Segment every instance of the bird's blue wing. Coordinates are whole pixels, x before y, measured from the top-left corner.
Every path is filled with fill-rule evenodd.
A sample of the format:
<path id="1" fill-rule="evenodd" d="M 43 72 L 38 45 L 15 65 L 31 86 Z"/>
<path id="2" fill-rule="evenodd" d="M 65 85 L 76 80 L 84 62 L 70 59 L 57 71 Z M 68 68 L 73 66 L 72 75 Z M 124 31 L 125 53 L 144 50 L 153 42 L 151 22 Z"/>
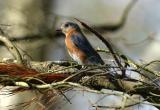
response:
<path id="1" fill-rule="evenodd" d="M 104 64 L 104 63 L 99 55 L 93 48 L 89 42 L 85 37 L 83 34 L 73 34 L 71 37 L 72 42 L 80 49 L 85 53 L 86 53 L 87 57 L 88 57 L 88 61 L 92 63 L 93 64 Z"/>

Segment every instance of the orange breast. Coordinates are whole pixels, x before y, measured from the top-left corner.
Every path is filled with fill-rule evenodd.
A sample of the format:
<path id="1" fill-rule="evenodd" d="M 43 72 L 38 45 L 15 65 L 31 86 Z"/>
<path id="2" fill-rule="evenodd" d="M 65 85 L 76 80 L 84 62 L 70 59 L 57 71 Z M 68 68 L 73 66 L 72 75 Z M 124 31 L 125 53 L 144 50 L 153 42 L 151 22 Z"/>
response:
<path id="1" fill-rule="evenodd" d="M 66 36 L 65 40 L 66 46 L 67 48 L 71 55 L 72 54 L 73 54 L 77 56 L 81 61 L 82 62 L 84 63 L 87 57 L 85 53 L 78 48 L 77 49 L 76 45 L 72 42 L 71 37 L 77 37 L 75 36 L 71 36 L 72 34 L 76 34 L 76 31 L 75 30 L 71 30 L 71 32 L 69 32 Z M 75 60 L 75 59 L 74 58 L 74 60 Z"/>

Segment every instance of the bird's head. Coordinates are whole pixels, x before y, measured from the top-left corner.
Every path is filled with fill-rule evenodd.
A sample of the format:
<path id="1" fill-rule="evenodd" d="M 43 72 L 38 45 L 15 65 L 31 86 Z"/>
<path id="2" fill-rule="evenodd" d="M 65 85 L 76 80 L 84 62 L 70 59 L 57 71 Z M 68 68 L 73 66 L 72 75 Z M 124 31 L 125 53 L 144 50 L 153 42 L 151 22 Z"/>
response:
<path id="1" fill-rule="evenodd" d="M 65 34 L 66 34 L 71 31 L 73 30 L 80 31 L 80 29 L 78 25 L 79 24 L 77 24 L 73 22 L 66 22 L 62 24 L 59 30 L 58 28 L 58 31 L 60 31 Z"/>

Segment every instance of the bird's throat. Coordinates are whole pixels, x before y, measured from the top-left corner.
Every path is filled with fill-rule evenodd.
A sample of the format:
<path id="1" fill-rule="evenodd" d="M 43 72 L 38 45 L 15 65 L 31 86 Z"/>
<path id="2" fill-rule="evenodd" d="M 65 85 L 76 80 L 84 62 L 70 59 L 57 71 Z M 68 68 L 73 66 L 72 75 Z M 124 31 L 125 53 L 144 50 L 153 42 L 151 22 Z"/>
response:
<path id="1" fill-rule="evenodd" d="M 66 33 L 66 37 L 71 36 L 71 34 L 75 33 L 77 31 L 75 29 L 71 29 Z"/>

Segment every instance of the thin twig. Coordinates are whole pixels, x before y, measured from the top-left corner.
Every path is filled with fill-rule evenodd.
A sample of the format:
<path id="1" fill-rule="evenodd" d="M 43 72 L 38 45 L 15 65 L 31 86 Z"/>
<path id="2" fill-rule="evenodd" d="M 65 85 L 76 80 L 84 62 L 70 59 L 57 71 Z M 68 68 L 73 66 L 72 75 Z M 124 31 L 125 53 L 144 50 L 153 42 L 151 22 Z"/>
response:
<path id="1" fill-rule="evenodd" d="M 69 80 L 70 79 L 71 79 L 76 76 L 77 76 L 82 73 L 92 70 L 99 69 L 106 68 L 106 66 L 101 66 L 97 65 L 94 67 L 85 69 L 78 72 L 70 76 L 63 80 L 64 82 Z M 91 66 L 93 66 L 92 64 Z M 88 64 L 88 66 L 89 66 L 89 65 Z"/>
<path id="2" fill-rule="evenodd" d="M 21 55 L 19 51 L 11 41 L 10 43 L 10 39 L 9 41 L 6 36 L 0 35 L 0 41 L 3 42 L 12 55 L 14 56 L 17 61 L 18 64 L 24 65 L 24 63 Z"/>

